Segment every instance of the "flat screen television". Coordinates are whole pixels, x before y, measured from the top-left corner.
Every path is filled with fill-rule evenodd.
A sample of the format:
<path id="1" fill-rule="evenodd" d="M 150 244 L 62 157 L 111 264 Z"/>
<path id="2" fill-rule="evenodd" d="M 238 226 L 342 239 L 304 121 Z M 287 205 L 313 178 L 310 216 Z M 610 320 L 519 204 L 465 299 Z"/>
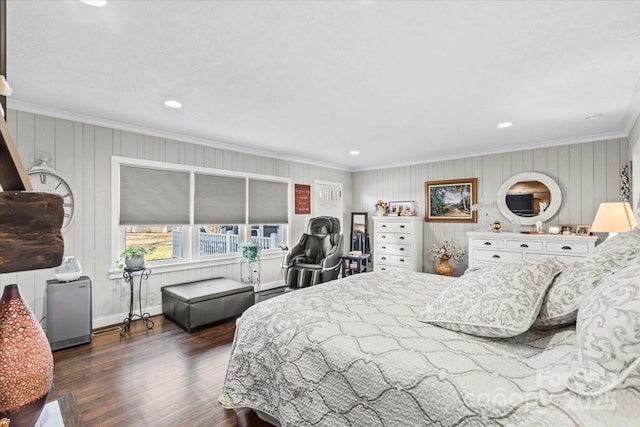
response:
<path id="1" fill-rule="evenodd" d="M 525 216 L 528 215 L 533 215 L 534 211 L 534 207 L 533 204 L 534 202 L 532 193 L 525 194 L 514 194 L 506 196 L 506 202 L 507 206 L 513 213 Z"/>

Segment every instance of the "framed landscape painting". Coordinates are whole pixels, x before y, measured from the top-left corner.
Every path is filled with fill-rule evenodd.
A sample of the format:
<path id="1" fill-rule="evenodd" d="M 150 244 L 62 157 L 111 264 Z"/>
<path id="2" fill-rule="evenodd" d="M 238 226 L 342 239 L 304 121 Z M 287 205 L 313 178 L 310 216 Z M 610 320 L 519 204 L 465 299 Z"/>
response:
<path id="1" fill-rule="evenodd" d="M 469 222 L 473 223 L 477 222 L 477 212 L 471 209 L 472 205 L 477 203 L 477 178 L 436 181 L 425 182 L 425 196 L 426 200 L 425 217 L 425 222 Z"/>

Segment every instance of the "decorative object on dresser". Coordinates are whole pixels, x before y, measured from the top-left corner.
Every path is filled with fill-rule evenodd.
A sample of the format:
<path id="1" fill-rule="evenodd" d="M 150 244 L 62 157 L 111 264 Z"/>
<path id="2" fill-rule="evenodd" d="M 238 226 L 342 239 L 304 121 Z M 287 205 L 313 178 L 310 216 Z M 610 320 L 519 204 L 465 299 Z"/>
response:
<path id="1" fill-rule="evenodd" d="M 430 222 L 477 222 L 477 211 L 472 209 L 472 205 L 477 204 L 477 178 L 467 178 L 469 179 L 448 180 L 425 182 L 425 221 Z"/>
<path id="2" fill-rule="evenodd" d="M 505 181 L 499 189 L 496 199 L 499 211 L 507 220 L 524 225 L 534 225 L 537 221 L 545 222 L 552 218 L 558 211 L 561 205 L 562 195 L 560 188 L 556 182 L 548 176 L 537 172 L 524 172 L 515 175 Z"/>
<path id="3" fill-rule="evenodd" d="M 449 276 L 453 276 L 453 267 L 449 264 L 449 260 L 453 259 L 454 265 L 464 254 L 464 252 L 455 248 L 455 243 L 446 240 L 440 247 L 434 243 L 430 252 L 435 259 L 439 259 L 439 264 L 435 268 L 435 272 L 440 275 Z"/>
<path id="4" fill-rule="evenodd" d="M 52 385 L 53 375 L 53 358 L 50 347 L 44 332 L 36 318 L 23 300 L 16 284 L 6 285 L 0 303 L 0 370 L 0 377 L 2 381 L 0 392 L 0 419 L 8 419 L 11 426 L 34 426 L 45 404 Z"/>
<path id="5" fill-rule="evenodd" d="M 498 235 L 493 233 L 477 232 L 468 232 L 469 244 L 469 268 L 485 265 L 497 264 L 525 259 L 538 259 L 556 257 L 566 264 L 574 262 L 588 255 L 594 250 L 597 236 L 570 236 L 543 234 L 529 235 L 505 232 Z"/>
<path id="6" fill-rule="evenodd" d="M 374 271 L 404 270 L 422 272 L 423 231 L 423 221 L 421 217 L 373 217 L 374 227 Z"/>
<path id="7" fill-rule="evenodd" d="M 417 216 L 417 207 L 415 201 L 390 201 L 388 205 L 388 215 L 393 216 Z"/>
<path id="8" fill-rule="evenodd" d="M 592 225 L 591 224 L 590 232 L 605 232 L 609 233 L 609 238 L 618 233 L 629 231 L 635 227 L 637 223 L 630 205 L 626 202 L 602 203 L 600 204 Z"/>
<path id="9" fill-rule="evenodd" d="M 491 231 L 496 232 L 501 232 L 502 230 L 502 226 L 500 221 L 499 220 L 495 220 L 491 225 Z"/>
<path id="10" fill-rule="evenodd" d="M 375 215 L 379 216 L 383 216 L 387 215 L 388 204 L 382 200 L 378 199 L 375 206 Z"/>

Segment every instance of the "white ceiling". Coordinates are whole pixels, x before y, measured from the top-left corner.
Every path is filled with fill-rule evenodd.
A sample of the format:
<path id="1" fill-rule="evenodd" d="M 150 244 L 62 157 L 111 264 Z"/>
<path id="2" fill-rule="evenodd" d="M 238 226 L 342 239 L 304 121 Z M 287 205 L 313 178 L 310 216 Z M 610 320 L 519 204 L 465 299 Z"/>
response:
<path id="1" fill-rule="evenodd" d="M 304 2 L 282 1 L 112 1 L 100 9 L 75 1 L 8 1 L 8 79 L 15 91 L 9 100 L 10 107 L 238 150 L 356 170 L 422 162 L 528 148 L 627 136 L 640 111 L 640 2 L 428 2 L 330 1 Z M 185 108 L 170 111 L 162 102 L 172 97 L 182 102 Z M 502 121 L 514 122 L 513 128 L 499 130 L 495 126 Z M 585 117 L 602 113 L 602 120 L 589 121 Z M 362 154 L 352 157 L 347 151 L 356 149 Z"/>

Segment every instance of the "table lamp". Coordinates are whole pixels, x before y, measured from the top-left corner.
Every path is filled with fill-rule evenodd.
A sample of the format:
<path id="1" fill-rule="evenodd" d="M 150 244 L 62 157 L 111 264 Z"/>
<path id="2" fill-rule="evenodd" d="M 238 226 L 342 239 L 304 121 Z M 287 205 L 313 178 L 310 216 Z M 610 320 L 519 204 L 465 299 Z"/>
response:
<path id="1" fill-rule="evenodd" d="M 609 238 L 621 232 L 625 232 L 634 228 L 638 224 L 631 208 L 628 202 L 610 202 L 608 203 L 601 203 L 598 209 L 591 227 L 591 232 L 609 232 Z"/>

